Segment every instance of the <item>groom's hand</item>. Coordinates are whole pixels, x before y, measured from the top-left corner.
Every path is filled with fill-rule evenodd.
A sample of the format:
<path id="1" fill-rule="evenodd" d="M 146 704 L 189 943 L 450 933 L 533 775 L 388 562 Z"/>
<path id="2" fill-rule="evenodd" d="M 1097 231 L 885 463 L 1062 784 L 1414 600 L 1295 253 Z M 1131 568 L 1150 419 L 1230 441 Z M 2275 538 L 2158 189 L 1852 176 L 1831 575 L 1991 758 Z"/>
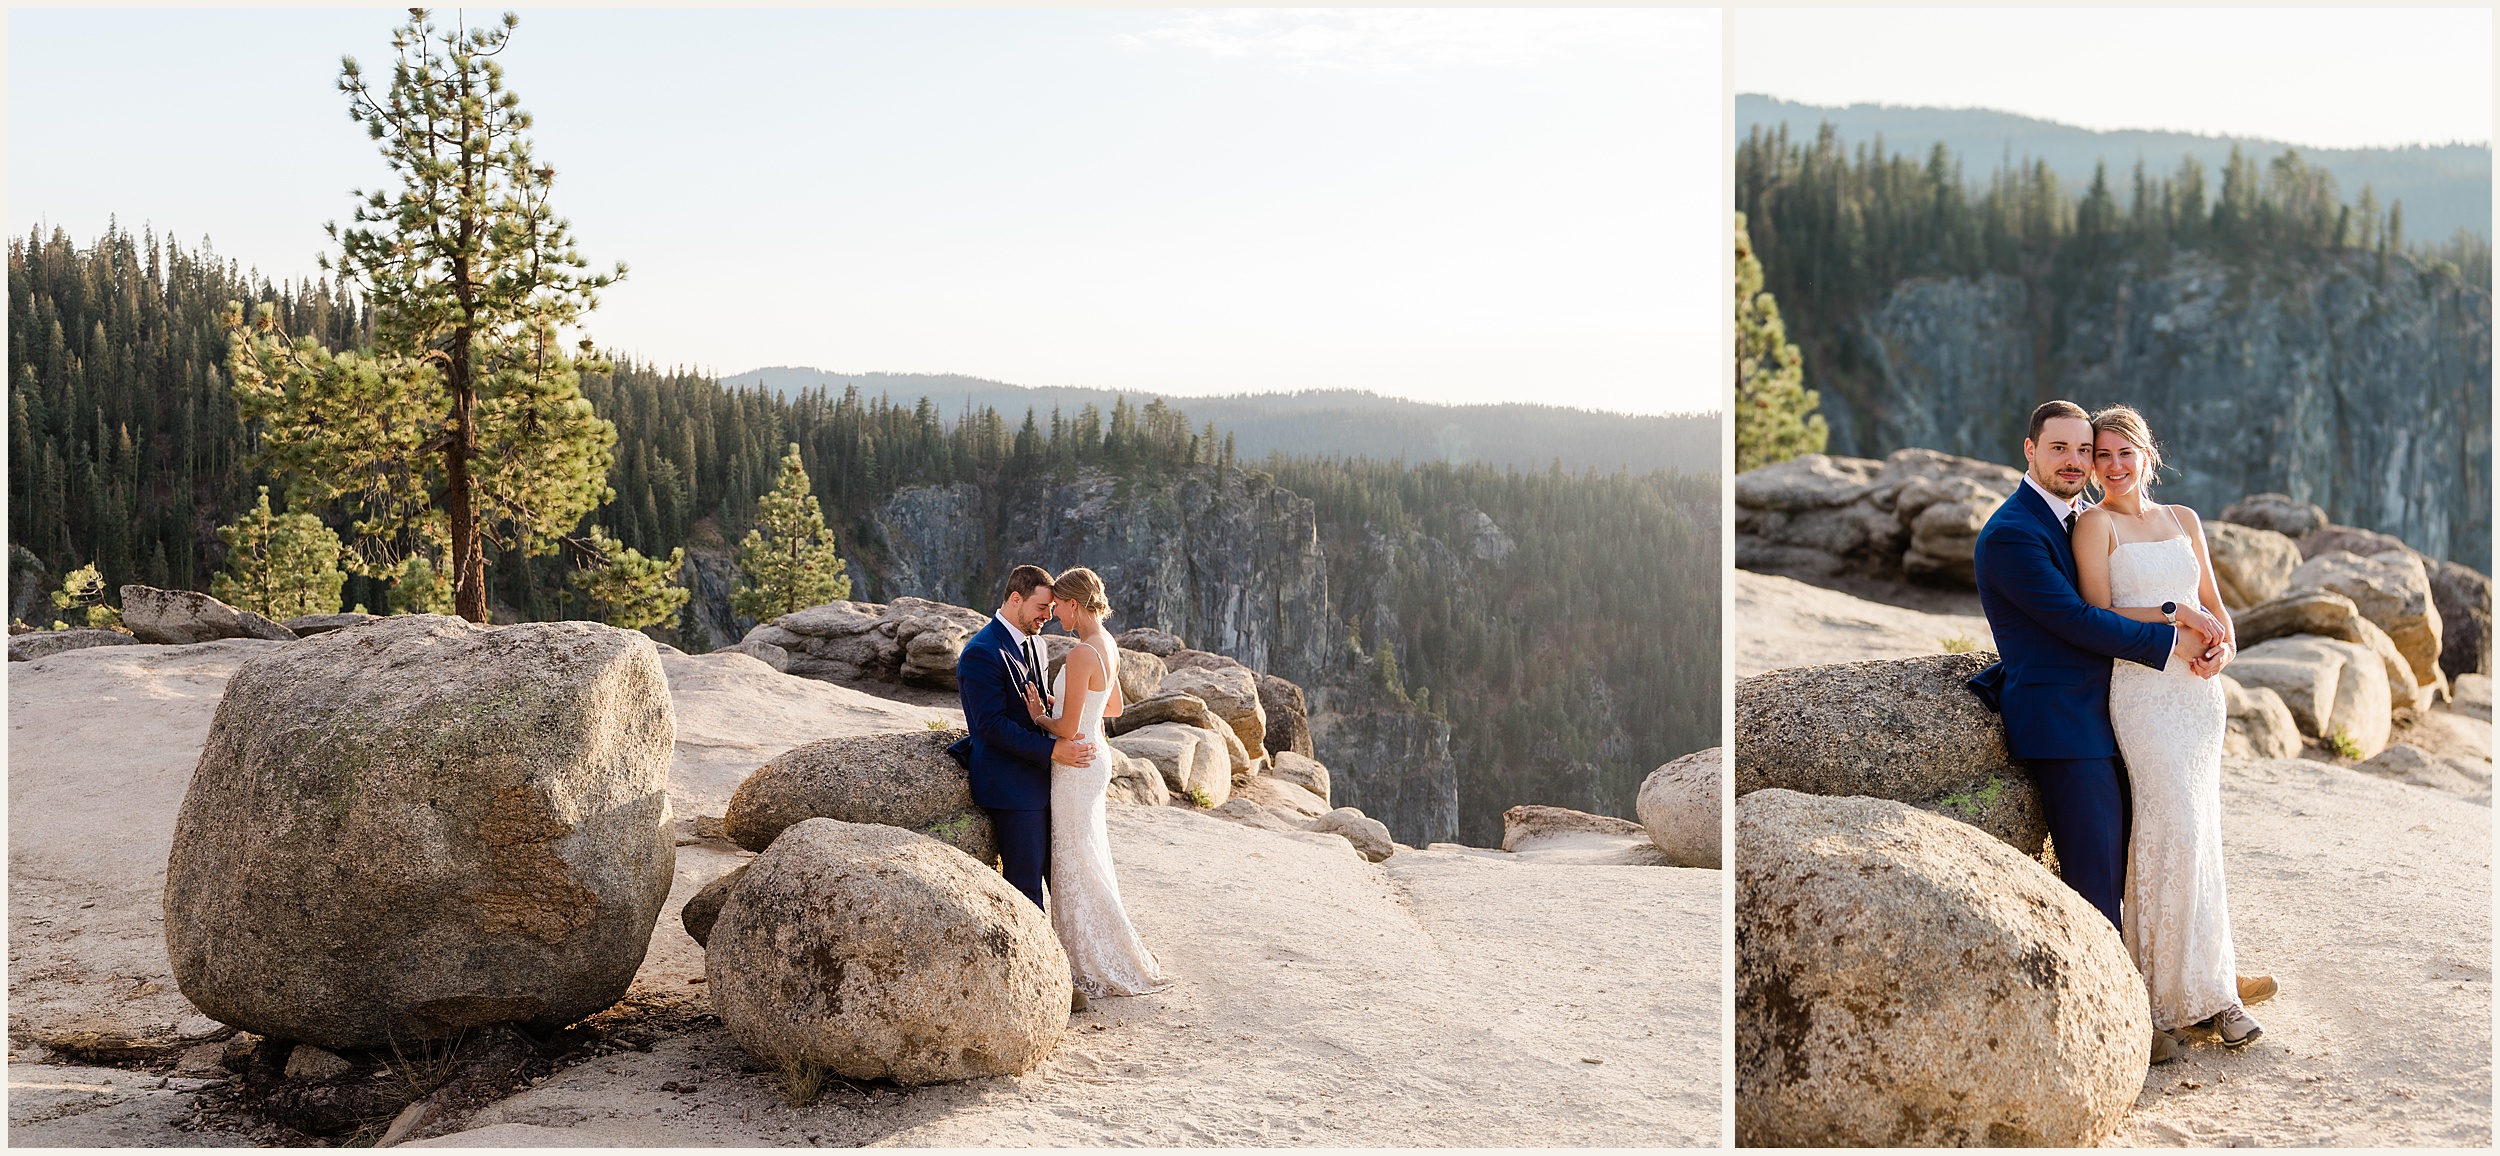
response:
<path id="1" fill-rule="evenodd" d="M 1093 742 L 1082 738 L 1058 739 L 1053 745 L 1052 761 L 1064 765 L 1081 767 L 1089 763 L 1093 755 Z"/>

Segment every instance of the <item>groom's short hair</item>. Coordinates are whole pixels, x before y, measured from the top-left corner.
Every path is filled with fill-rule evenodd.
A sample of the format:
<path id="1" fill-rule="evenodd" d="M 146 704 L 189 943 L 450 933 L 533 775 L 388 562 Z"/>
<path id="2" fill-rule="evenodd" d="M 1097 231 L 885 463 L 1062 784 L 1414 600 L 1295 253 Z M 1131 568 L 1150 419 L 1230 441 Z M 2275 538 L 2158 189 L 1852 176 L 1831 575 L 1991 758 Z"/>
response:
<path id="1" fill-rule="evenodd" d="M 2026 440 L 2036 443 L 2046 422 L 2058 418 L 2072 418 L 2089 422 L 2089 414 L 2080 406 L 2069 401 L 2059 399 L 2042 403 L 2031 414 Z"/>
<path id="2" fill-rule="evenodd" d="M 1028 599 L 1036 588 L 1054 585 L 1053 576 L 1043 568 L 1028 564 L 1023 564 L 1012 568 L 1007 579 L 1007 596 Z"/>

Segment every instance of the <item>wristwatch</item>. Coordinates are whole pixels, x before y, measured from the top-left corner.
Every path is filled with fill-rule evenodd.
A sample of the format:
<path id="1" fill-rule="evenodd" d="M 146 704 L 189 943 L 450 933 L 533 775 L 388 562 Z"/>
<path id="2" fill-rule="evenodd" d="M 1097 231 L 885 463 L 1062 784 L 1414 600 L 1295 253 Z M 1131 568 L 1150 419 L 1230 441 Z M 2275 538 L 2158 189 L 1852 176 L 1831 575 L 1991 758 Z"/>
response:
<path id="1" fill-rule="evenodd" d="M 2172 625 L 2177 625 L 2176 610 L 2178 604 L 2174 601 L 2166 601 L 2159 606 L 2166 622 Z"/>

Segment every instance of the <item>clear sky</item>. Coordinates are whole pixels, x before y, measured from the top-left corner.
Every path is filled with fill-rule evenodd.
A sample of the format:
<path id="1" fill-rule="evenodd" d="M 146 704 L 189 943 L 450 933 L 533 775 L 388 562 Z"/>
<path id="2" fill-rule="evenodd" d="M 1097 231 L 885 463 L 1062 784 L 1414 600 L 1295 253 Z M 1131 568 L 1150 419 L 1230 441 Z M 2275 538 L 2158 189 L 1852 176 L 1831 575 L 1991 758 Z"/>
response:
<path id="1" fill-rule="evenodd" d="M 1449 403 L 1528 400 L 1630 412 L 1716 410 L 1725 384 L 1720 16 L 1705 11 L 599 11 L 526 9 L 506 63 L 586 257 L 633 267 L 588 326 L 604 348 L 729 373 L 770 365 L 969 374 L 1007 381 L 1190 393 L 1352 388 Z M 334 87 L 342 52 L 380 79 L 398 11 L 16 11 L 8 14 L 8 222 L 17 236 L 40 223 L 89 241 L 112 217 L 215 248 L 272 276 L 311 276 L 329 222 L 387 173 Z"/>
<path id="2" fill-rule="evenodd" d="M 2491 9 L 2138 9 L 1739 9 L 1734 17 L 1736 90 L 1825 106 L 1864 103 L 1997 109 L 2094 129 L 2152 129 L 2253 137 L 2331 148 L 2491 141 L 2493 30 Z"/>

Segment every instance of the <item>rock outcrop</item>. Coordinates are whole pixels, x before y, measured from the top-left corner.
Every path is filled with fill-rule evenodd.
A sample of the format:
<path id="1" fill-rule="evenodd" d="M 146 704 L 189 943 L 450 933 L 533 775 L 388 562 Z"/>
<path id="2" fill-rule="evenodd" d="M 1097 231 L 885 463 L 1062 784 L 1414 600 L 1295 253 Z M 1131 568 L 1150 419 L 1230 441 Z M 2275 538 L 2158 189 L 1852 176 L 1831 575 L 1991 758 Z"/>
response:
<path id="1" fill-rule="evenodd" d="M 2385 663 L 2379 654 L 2359 644 L 2308 635 L 2294 635 L 2265 641 L 2247 649 L 2226 669 L 2242 687 L 2262 687 L 2276 692 L 2303 734 L 2326 741 L 2341 733 L 2366 759 L 2382 750 L 2389 737 L 2391 702 Z"/>
<path id="2" fill-rule="evenodd" d="M 1969 586 L 1977 532 L 2020 482 L 2020 471 L 2003 465 L 1913 448 L 1899 450 L 1882 461 L 1811 454 L 1739 474 L 1733 486 L 1737 533 L 1737 564 L 1745 569 L 1810 578 L 1853 572 L 1883 578 L 1914 578 Z"/>
<path id="3" fill-rule="evenodd" d="M 1164 722 L 1110 737 L 1107 741 L 1117 752 L 1155 767 L 1170 794 L 1184 802 L 1203 797 L 1206 806 L 1218 806 L 1229 799 L 1234 775 L 1233 764 L 1226 741 L 1230 733 L 1173 722 Z"/>
<path id="4" fill-rule="evenodd" d="M 2340 550 L 2312 554 L 2290 577 L 2291 588 L 2336 593 L 2352 600 L 2360 614 L 2385 632 L 2410 665 L 2415 685 L 2440 684 L 2441 623 L 2433 601 L 2429 577 L 2419 557 L 2401 548 L 2364 556 Z"/>
<path id="5" fill-rule="evenodd" d="M 1045 1059 L 1066 1028 L 1072 991 L 1067 958 L 1043 913 L 996 874 L 934 840 L 892 827 L 810 819 L 784 831 L 729 892 L 705 945 L 711 1003 L 729 1032 L 750 1054 L 770 1065 L 819 1065 L 849 1080 L 885 1079 L 912 1085 L 1025 1072 Z"/>
<path id="6" fill-rule="evenodd" d="M 776 667 L 788 673 L 847 685 L 889 683 L 950 690 L 955 688 L 955 666 L 965 642 L 988 622 L 988 615 L 959 606 L 904 596 L 889 603 L 836 602 L 784 615 L 749 631 L 741 642 L 778 648 L 788 657 Z"/>
<path id="7" fill-rule="evenodd" d="M 1274 777 L 1301 787 L 1325 802 L 1331 798 L 1330 775 L 1327 767 L 1313 758 L 1290 751 L 1285 751 L 1274 754 L 1268 773 Z"/>
<path id="8" fill-rule="evenodd" d="M 442 616 L 401 616 L 303 641 L 240 664 L 227 686 L 176 824 L 163 895 L 166 946 L 181 993 L 212 1018 L 265 1035 L 339 1048 L 405 1043 L 503 1021 L 557 1029 L 620 999 L 641 962 L 674 873 L 667 787 L 675 724 L 657 649 L 644 635 L 577 621 L 485 627 Z"/>
<path id="9" fill-rule="evenodd" d="M 1678 758 L 1656 769 L 1645 781 L 1637 798 L 1636 811 L 1657 849 L 1677 866 L 1718 869 L 1723 866 L 1721 780 L 1723 749 L 1714 747 Z"/>
<path id="10" fill-rule="evenodd" d="M 1266 717 L 1260 702 L 1257 674 L 1235 663 L 1228 667 L 1196 666 L 1171 669 L 1161 682 L 1160 693 L 1194 696 L 1239 739 L 1250 759 L 1264 758 Z"/>
<path id="11" fill-rule="evenodd" d="M 2460 674 L 2491 674 L 2492 582 L 2489 576 L 2457 562 L 2441 560 L 2430 563 L 2427 571 L 2432 589 L 2434 604 L 2442 625 L 2441 671 L 2452 680 Z"/>
<path id="12" fill-rule="evenodd" d="M 376 615 L 358 612 L 343 612 L 330 614 L 307 615 L 289 619 L 281 625 L 299 637 L 308 637 L 376 620 Z"/>
<path id="13" fill-rule="evenodd" d="M 2222 674 L 2227 716 L 2224 751 L 2226 755 L 2259 758 L 2297 758 L 2302 750 L 2302 741 L 2296 722 L 2278 692 L 2263 686 L 2245 686 L 2227 674 Z"/>
<path id="14" fill-rule="evenodd" d="M 2207 520 L 2202 523 L 2208 554 L 2225 607 L 2235 610 L 2259 604 L 2282 595 L 2303 558 L 2294 539 L 2274 531 L 2217 520 Z"/>
<path id="15" fill-rule="evenodd" d="M 2119 936 L 2104 917 L 2042 867 L 1975 829 L 1886 799 L 1819 797 L 1764 789 L 1739 800 L 1736 827 L 1736 1141 L 1745 1146 L 2022 1146 L 2095 1144 L 2115 1129 L 2142 1087 L 2151 1022 L 2143 986 Z"/>
<path id="16" fill-rule="evenodd" d="M 188 644 L 227 638 L 251 638 L 290 642 L 297 637 L 293 631 L 256 613 L 232 607 L 204 593 L 184 590 L 168 590 L 139 585 L 121 586 L 122 624 L 143 644 Z"/>
<path id="17" fill-rule="evenodd" d="M 699 945 L 708 946 L 711 931 L 730 892 L 745 875 L 751 864 L 742 864 L 697 891 L 681 908 L 681 924 L 689 936 Z"/>
<path id="18" fill-rule="evenodd" d="M 1309 726 L 1307 698 L 1302 688 L 1289 680 L 1270 674 L 1260 674 L 1258 678 L 1258 701 L 1263 717 L 1264 745 L 1273 757 L 1288 753 L 1310 758 L 1316 757 Z"/>
<path id="19" fill-rule="evenodd" d="M 1523 805 L 1510 808 L 1504 813 L 1505 829 L 1502 850 L 1517 851 L 1541 841 L 1577 834 L 1647 837 L 1647 830 L 1643 825 L 1627 820 L 1564 808 L 1539 805 Z"/>
<path id="20" fill-rule="evenodd" d="M 1393 856 L 1397 849 L 1386 826 L 1354 807 L 1338 807 L 1311 821 L 1307 829 L 1323 833 L 1339 835 L 1347 839 L 1358 853 L 1371 862 L 1380 862 Z"/>
<path id="21" fill-rule="evenodd" d="M 1777 670 L 1739 681 L 1736 694 L 1735 767 L 1737 796 L 1775 787 L 1824 796 L 1866 796 L 1897 800 L 1972 824 L 2028 855 L 2039 855 L 2048 832 L 2036 789 L 2026 771 L 2006 753 L 2001 720 L 1964 683 L 1996 658 L 1987 652 Z"/>
<path id="22" fill-rule="evenodd" d="M 135 645 L 139 640 L 131 634 L 116 630 L 97 628 L 73 628 L 62 630 L 35 631 L 11 636 L 8 643 L 8 662 L 30 661 L 69 651 L 99 646 Z"/>
<path id="23" fill-rule="evenodd" d="M 2265 492 L 2248 495 L 2224 507 L 2216 517 L 2221 521 L 2274 532 L 2295 539 L 2328 524 L 2325 511 L 2313 503 L 2298 500 L 2281 493 Z"/>
<path id="24" fill-rule="evenodd" d="M 722 817 L 728 838 L 750 851 L 764 851 L 786 828 L 811 818 L 893 826 L 929 836 L 986 865 L 996 858 L 996 845 L 989 817 L 973 801 L 968 773 L 945 752 L 965 731 L 949 728 L 837 737 L 809 743 L 776 756 L 740 783 Z"/>

